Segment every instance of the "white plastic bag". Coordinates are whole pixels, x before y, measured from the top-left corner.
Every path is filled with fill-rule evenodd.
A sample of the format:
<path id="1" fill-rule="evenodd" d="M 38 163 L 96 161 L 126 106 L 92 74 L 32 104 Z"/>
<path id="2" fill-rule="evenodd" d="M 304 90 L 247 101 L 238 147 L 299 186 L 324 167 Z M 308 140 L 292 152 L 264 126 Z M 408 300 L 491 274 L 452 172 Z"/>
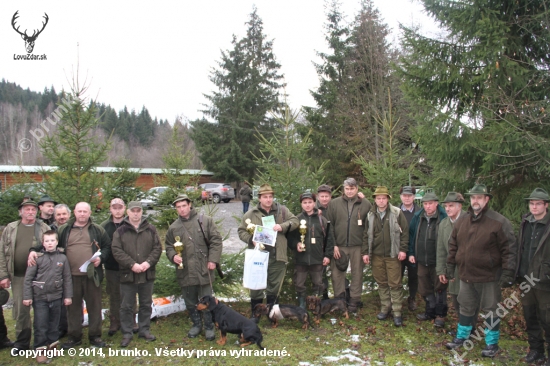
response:
<path id="1" fill-rule="evenodd" d="M 245 252 L 245 257 L 243 279 L 243 287 L 253 290 L 259 290 L 266 289 L 267 285 L 267 271 L 268 267 L 269 253 L 255 249 L 247 249 Z"/>

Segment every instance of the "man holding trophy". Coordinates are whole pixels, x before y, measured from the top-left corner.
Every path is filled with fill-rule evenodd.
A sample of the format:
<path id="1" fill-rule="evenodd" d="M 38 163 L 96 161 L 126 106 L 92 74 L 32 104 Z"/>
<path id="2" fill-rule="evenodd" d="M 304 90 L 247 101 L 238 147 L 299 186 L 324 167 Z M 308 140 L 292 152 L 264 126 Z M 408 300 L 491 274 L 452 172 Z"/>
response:
<path id="1" fill-rule="evenodd" d="M 305 285 L 308 273 L 310 275 L 313 286 L 314 295 L 321 296 L 325 286 L 323 283 L 323 266 L 329 265 L 334 249 L 334 237 L 330 231 L 330 224 L 325 217 L 322 216 L 316 206 L 316 196 L 314 193 L 306 192 L 300 195 L 300 200 L 303 211 L 298 217 L 300 221 L 299 230 L 293 231 L 289 237 L 288 242 L 289 247 L 296 251 L 295 260 L 294 282 L 299 302 L 299 306 L 305 309 L 306 287 Z"/>
<path id="2" fill-rule="evenodd" d="M 269 253 L 269 257 L 267 275 L 267 287 L 265 290 L 250 290 L 252 315 L 253 316 L 255 306 L 263 302 L 264 291 L 266 295 L 268 304 L 274 304 L 280 290 L 284 278 L 286 266 L 288 261 L 287 252 L 287 241 L 286 234 L 298 228 L 299 222 L 297 218 L 284 206 L 273 202 L 274 192 L 268 183 L 260 186 L 258 194 L 259 204 L 255 207 L 251 208 L 243 217 L 240 227 L 238 229 L 239 238 L 247 244 L 249 249 L 253 249 L 258 245 L 263 245 L 253 240 L 254 234 L 253 228 L 257 226 L 270 227 L 276 234 L 275 245 L 265 245 L 265 250 Z"/>
<path id="3" fill-rule="evenodd" d="M 187 195 L 181 194 L 173 202 L 179 217 L 168 229 L 165 240 L 166 255 L 170 261 L 176 265 L 176 277 L 181 288 L 186 307 L 189 312 L 193 325 L 188 334 L 189 339 L 196 337 L 201 333 L 203 320 L 204 322 L 206 340 L 214 340 L 215 336 L 211 313 L 206 310 L 202 312 L 203 317 L 201 321 L 201 312 L 196 310 L 196 305 L 201 297 L 212 294 L 212 283 L 214 279 L 216 266 L 220 261 L 222 250 L 222 239 L 212 218 L 207 216 L 199 215 L 192 206 L 192 202 Z"/>

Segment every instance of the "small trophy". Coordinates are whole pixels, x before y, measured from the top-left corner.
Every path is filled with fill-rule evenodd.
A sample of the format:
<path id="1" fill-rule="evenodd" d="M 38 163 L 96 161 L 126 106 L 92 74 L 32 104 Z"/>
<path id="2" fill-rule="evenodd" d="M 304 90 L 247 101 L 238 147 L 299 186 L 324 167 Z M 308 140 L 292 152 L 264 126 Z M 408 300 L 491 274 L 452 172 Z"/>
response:
<path id="1" fill-rule="evenodd" d="M 179 236 L 176 236 L 175 238 L 176 242 L 174 244 L 174 249 L 179 256 L 181 257 L 184 248 Z M 183 257 L 182 259 L 182 263 L 180 263 L 177 267 L 177 269 L 182 269 L 184 268 L 183 263 Z"/>
<path id="2" fill-rule="evenodd" d="M 301 239 L 300 248 L 302 252 L 306 251 L 306 247 L 304 242 L 305 240 L 305 234 L 307 233 L 306 220 L 301 220 L 300 222 L 299 231 L 301 235 Z"/>
<path id="3" fill-rule="evenodd" d="M 249 234 L 254 235 L 255 230 L 256 226 L 255 224 L 252 224 L 250 219 L 246 219 L 245 222 L 247 225 L 246 229 Z M 265 247 L 264 245 L 260 243 L 260 249 L 263 250 L 265 249 Z"/>

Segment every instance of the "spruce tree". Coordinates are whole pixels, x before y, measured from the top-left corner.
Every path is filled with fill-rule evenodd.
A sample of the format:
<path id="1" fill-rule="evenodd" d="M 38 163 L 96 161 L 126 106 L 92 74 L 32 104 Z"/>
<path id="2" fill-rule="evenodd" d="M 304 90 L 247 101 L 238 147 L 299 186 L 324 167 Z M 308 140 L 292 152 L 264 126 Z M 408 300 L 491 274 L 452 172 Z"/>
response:
<path id="1" fill-rule="evenodd" d="M 523 197 L 535 186 L 543 186 L 548 179 L 550 162 L 548 104 L 550 52 L 549 10 L 545 0 L 516 0 L 459 2 L 448 0 L 423 0 L 426 12 L 435 19 L 444 30 L 444 35 L 437 38 L 428 38 L 415 29 L 405 28 L 402 44 L 407 56 L 401 60 L 401 71 L 405 82 L 404 89 L 419 125 L 417 138 L 421 148 L 434 169 L 433 180 L 442 191 L 454 189 L 464 191 L 478 181 L 485 183 L 495 194 L 496 207 L 513 216 L 519 217 L 519 213 L 510 201 L 512 196 Z"/>
<path id="2" fill-rule="evenodd" d="M 235 35 L 232 40 L 233 50 L 223 51 L 217 69 L 212 70 L 210 79 L 218 89 L 205 96 L 209 103 L 203 111 L 205 118 L 191 122 L 191 136 L 200 155 L 201 160 L 207 169 L 214 172 L 217 176 L 228 182 L 253 179 L 256 167 L 253 155 L 259 153 L 259 143 L 254 137 L 255 129 L 263 133 L 268 133 L 274 130 L 274 122 L 268 115 L 268 111 L 276 109 L 280 105 L 279 94 L 283 85 L 281 81 L 283 77 L 279 72 L 280 66 L 273 53 L 273 43 L 263 32 L 263 23 L 254 6 L 247 23 L 247 32 L 245 37 L 239 40 Z"/>
<path id="3" fill-rule="evenodd" d="M 46 135 L 40 142 L 43 154 L 49 160 L 49 164 L 56 169 L 52 171 L 41 170 L 41 174 L 47 177 L 44 181 L 45 185 L 45 191 L 56 201 L 65 203 L 71 207 L 82 201 L 90 203 L 93 209 L 99 205 L 101 198 L 100 190 L 103 186 L 104 180 L 102 174 L 98 173 L 96 168 L 106 159 L 107 153 L 111 149 L 110 141 L 100 141 L 94 135 L 94 131 L 99 125 L 96 106 L 94 101 L 90 101 L 85 97 L 86 87 L 80 87 L 77 80 L 73 85 L 71 94 L 62 98 L 59 108 L 61 114 L 55 134 Z M 66 109 L 64 99 L 70 100 L 70 107 Z"/>

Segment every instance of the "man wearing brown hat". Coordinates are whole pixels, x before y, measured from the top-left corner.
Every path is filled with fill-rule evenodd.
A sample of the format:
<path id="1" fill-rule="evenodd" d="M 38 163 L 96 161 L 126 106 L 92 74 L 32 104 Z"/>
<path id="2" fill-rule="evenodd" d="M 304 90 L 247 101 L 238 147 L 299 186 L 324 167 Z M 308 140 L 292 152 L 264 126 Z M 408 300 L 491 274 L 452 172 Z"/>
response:
<path id="1" fill-rule="evenodd" d="M 367 215 L 371 208 L 371 205 L 369 201 L 358 196 L 358 186 L 355 178 L 348 178 L 343 182 L 344 190 L 344 195 L 331 201 L 327 211 L 326 215 L 332 226 L 335 238 L 334 257 L 335 260 L 331 261 L 331 268 L 333 288 L 335 297 L 345 297 L 345 286 L 346 272 L 338 270 L 336 263 L 341 257 L 341 252 L 347 257 L 351 267 L 351 272 L 352 278 L 350 288 L 350 302 L 347 309 L 356 313 L 361 303 L 361 299 L 363 280 L 364 257 L 367 253 L 366 242 L 362 243 L 366 224 Z"/>
<path id="2" fill-rule="evenodd" d="M 538 279 L 528 291 L 520 286 L 522 291 L 521 299 L 528 337 L 529 352 L 525 358 L 526 363 L 532 363 L 545 358 L 545 342 L 550 355 L 550 264 L 550 216 L 548 212 L 550 197 L 547 191 L 541 188 L 536 188 L 527 199 L 529 206 L 529 213 L 523 216 L 519 232 L 519 246 L 516 267 L 516 276 L 519 283 L 523 282 L 530 283 L 527 279 L 534 277 Z M 545 364 L 549 365 L 550 361 Z"/>
<path id="3" fill-rule="evenodd" d="M 368 245 L 368 249 L 363 258 L 366 265 L 372 263 L 373 276 L 378 285 L 381 304 L 381 311 L 376 317 L 380 320 L 386 320 L 389 314 L 393 309 L 394 326 L 402 326 L 402 312 L 403 290 L 401 274 L 401 261 L 405 260 L 409 239 L 407 221 L 402 211 L 389 203 L 390 195 L 387 187 L 378 186 L 373 195 L 375 204 L 368 214 L 368 228 L 365 233 L 365 241 Z"/>
<path id="4" fill-rule="evenodd" d="M 139 299 L 139 310 L 138 314 L 139 332 L 138 336 L 148 341 L 153 341 L 157 338 L 150 333 L 150 319 L 152 311 L 152 299 L 154 282 L 156 274 L 155 269 L 160 257 L 162 250 L 159 237 L 155 227 L 142 217 L 143 211 L 141 203 L 137 201 L 131 201 L 128 206 L 127 215 L 122 224 L 115 232 L 113 236 L 112 249 L 113 254 L 119 265 L 121 303 L 119 312 L 123 337 L 120 347 L 127 347 L 132 339 L 135 317 L 136 293 Z"/>
<path id="5" fill-rule="evenodd" d="M 458 273 L 458 269 L 455 270 L 455 279 L 449 282 L 446 276 L 447 270 L 448 244 L 451 233 L 457 219 L 461 217 L 467 212 L 462 211 L 462 205 L 464 201 L 462 194 L 455 192 L 449 192 L 443 201 L 443 205 L 448 216 L 440 222 L 437 237 L 437 248 L 436 269 L 436 273 L 439 277 L 440 282 L 448 285 L 447 291 L 451 296 L 453 305 L 457 313 L 461 312 L 457 298 L 460 286 L 460 279 Z"/>
<path id="6" fill-rule="evenodd" d="M 121 302 L 120 285 L 120 275 L 118 262 L 115 260 L 113 250 L 104 263 L 106 283 L 106 291 L 109 298 L 109 316 L 110 324 L 108 333 L 109 337 L 113 335 L 121 328 L 120 317 Z M 110 213 L 109 217 L 104 221 L 101 224 L 111 241 L 115 232 L 123 223 L 126 212 L 125 202 L 120 198 L 112 198 L 109 209 Z"/>
<path id="7" fill-rule="evenodd" d="M 246 230 L 248 225 L 246 220 L 250 219 L 250 224 L 262 226 L 262 218 L 269 217 L 275 222 L 273 228 L 277 233 L 276 242 L 274 247 L 266 246 L 265 249 L 269 254 L 267 280 L 267 287 L 265 290 L 266 299 L 267 303 L 273 305 L 276 301 L 282 285 L 288 260 L 287 253 L 287 241 L 286 234 L 298 228 L 300 222 L 295 215 L 285 206 L 273 201 L 274 197 L 274 192 L 269 184 L 264 184 L 260 186 L 258 194 L 259 203 L 245 214 L 238 229 L 239 238 L 247 244 L 249 249 L 254 249 L 257 243 L 252 241 L 253 235 Z M 264 290 L 250 290 L 252 316 L 256 305 L 263 302 Z"/>
<path id="8" fill-rule="evenodd" d="M 211 217 L 199 213 L 193 208 L 191 199 L 185 194 L 179 194 L 173 202 L 178 214 L 178 218 L 170 226 L 166 234 L 165 241 L 166 255 L 170 261 L 176 265 L 176 276 L 182 291 L 183 298 L 193 324 L 187 335 L 190 338 L 195 338 L 201 333 L 204 319 L 205 338 L 210 341 L 215 339 L 214 326 L 211 313 L 206 310 L 200 312 L 195 308 L 200 298 L 207 295 L 212 295 L 212 284 L 214 280 L 216 265 L 220 263 L 222 251 L 222 238 L 217 229 L 216 225 Z M 180 255 L 176 250 L 175 246 L 184 246 Z"/>
<path id="9" fill-rule="evenodd" d="M 423 321 L 431 320 L 435 319 L 435 326 L 443 328 L 448 309 L 446 297 L 447 284 L 440 281 L 436 271 L 436 261 L 438 228 L 441 221 L 447 217 L 445 210 L 438 204 L 439 200 L 437 196 L 432 192 L 426 192 L 422 199 L 423 208 L 415 214 L 411 222 L 409 230 L 409 250 L 408 252 L 409 262 L 418 265 L 419 292 L 426 302 L 425 312 L 417 315 L 417 319 Z"/>
<path id="10" fill-rule="evenodd" d="M 300 200 L 303 211 L 296 217 L 306 226 L 306 233 L 302 244 L 299 230 L 292 231 L 288 239 L 288 246 L 296 252 L 295 257 L 295 261 L 294 282 L 299 301 L 299 306 L 305 309 L 306 289 L 306 281 L 308 273 L 311 279 L 313 294 L 319 297 L 324 289 L 323 279 L 322 275 L 324 266 L 330 265 L 330 259 L 333 255 L 334 239 L 326 218 L 319 214 L 319 210 L 315 207 L 316 195 L 310 192 L 306 192 L 300 195 Z"/>
<path id="11" fill-rule="evenodd" d="M 48 195 L 43 195 L 38 203 L 38 207 L 40 214 L 39 218 L 50 227 L 56 221 L 53 215 L 54 211 L 54 208 L 57 203 Z"/>
<path id="12" fill-rule="evenodd" d="M 409 292 L 409 296 L 407 300 L 409 309 L 411 312 L 417 310 L 416 295 L 418 291 L 418 276 L 417 272 L 418 268 L 415 264 L 409 262 L 408 256 L 406 259 L 401 262 L 402 266 L 401 275 L 404 279 L 405 269 L 407 269 L 407 285 Z M 400 207 L 410 226 L 411 221 L 415 213 L 421 209 L 414 201 L 416 192 L 416 188 L 412 186 L 404 186 L 400 188 L 400 198 L 402 203 Z"/>
<path id="13" fill-rule="evenodd" d="M 447 261 L 447 279 L 454 279 L 455 267 L 459 267 L 460 287 L 458 299 L 460 306 L 459 322 L 456 336 L 453 341 L 446 344 L 447 349 L 456 349 L 462 346 L 469 336 L 475 322 L 474 317 L 478 306 L 487 314 L 485 323 L 488 327 L 484 330 L 486 347 L 482 352 L 482 357 L 494 357 L 499 351 L 498 343 L 500 336 L 500 319 L 496 310 L 501 298 L 501 288 L 511 286 L 515 278 L 517 243 L 510 220 L 490 209 L 488 204 L 492 196 L 485 185 L 477 184 L 466 194 L 470 196 L 471 205 L 466 214 L 456 222 L 449 240 L 449 255 Z"/>
<path id="14" fill-rule="evenodd" d="M 12 291 L 14 302 L 12 313 L 13 317 L 16 321 L 16 343 L 13 345 L 14 349 L 23 350 L 29 349 L 32 331 L 31 324 L 30 307 L 23 305 L 23 296 L 24 280 L 28 262 L 29 251 L 33 246 L 37 251 L 42 246 L 41 242 L 42 234 L 49 230 L 49 226 L 41 221 L 36 219 L 38 207 L 35 201 L 30 200 L 20 203 L 19 210 L 20 220 L 8 224 L 4 230 L 0 242 L 0 288 L 7 288 L 12 287 Z M 9 339 L 0 339 L 0 346 L 6 347 L 9 346 Z"/>

